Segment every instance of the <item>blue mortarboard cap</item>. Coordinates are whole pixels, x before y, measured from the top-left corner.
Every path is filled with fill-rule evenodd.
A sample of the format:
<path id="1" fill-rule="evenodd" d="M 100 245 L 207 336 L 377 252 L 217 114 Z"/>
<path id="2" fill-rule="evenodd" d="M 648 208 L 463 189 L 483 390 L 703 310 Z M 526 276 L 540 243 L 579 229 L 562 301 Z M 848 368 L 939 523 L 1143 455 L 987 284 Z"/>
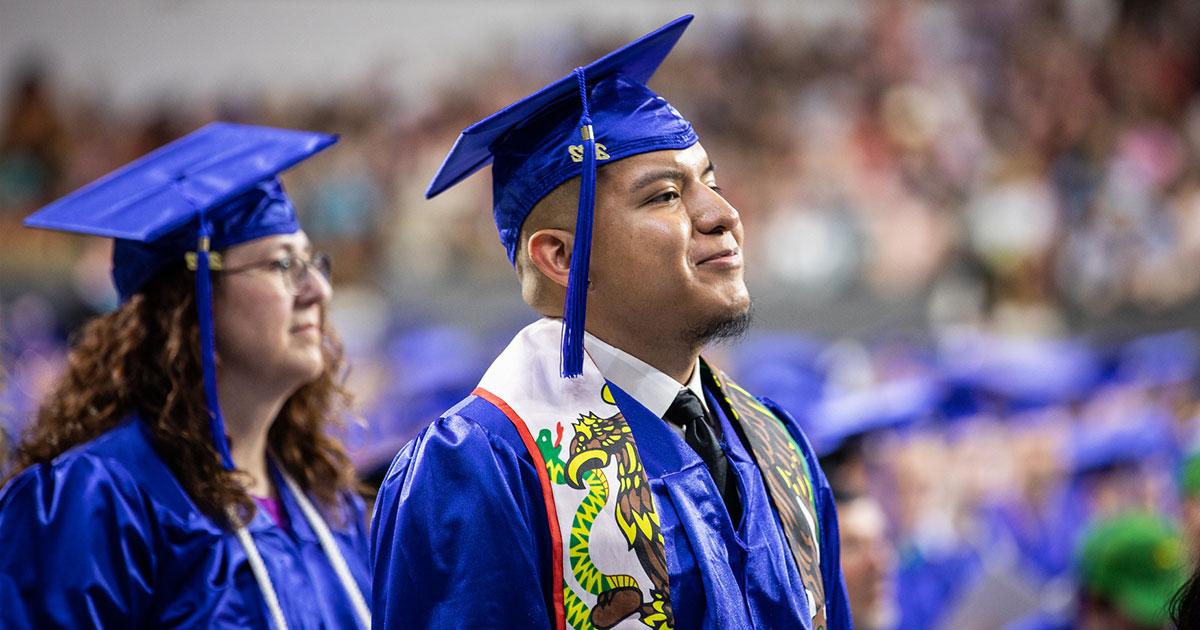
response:
<path id="1" fill-rule="evenodd" d="M 866 390 L 828 397 L 810 412 L 813 422 L 809 433 L 819 456 L 823 457 L 835 451 L 851 438 L 889 429 L 898 429 L 912 424 L 933 412 L 942 396 L 942 384 L 935 379 L 924 377 L 914 377 L 883 384 Z"/>
<path id="2" fill-rule="evenodd" d="M 580 195 L 564 315 L 562 373 L 569 377 L 581 374 L 583 351 L 582 344 L 597 162 L 613 161 L 646 152 L 690 147 L 699 140 L 690 124 L 665 100 L 644 85 L 669 53 L 694 16 L 684 16 L 574 72 L 463 130 L 426 192 L 426 197 L 433 197 L 491 162 L 492 166 L 495 220 L 509 259 L 515 262 L 520 230 L 530 211 L 545 195 L 573 177 L 581 177 Z"/>
<path id="3" fill-rule="evenodd" d="M 976 335 L 958 340 L 957 346 L 942 355 L 942 367 L 952 400 L 950 406 L 965 409 L 975 406 L 981 394 L 993 395 L 1003 401 L 1010 412 L 1067 402 L 1085 395 L 1098 380 L 1100 370 L 1097 355 L 1085 342 L 1078 340 L 1037 340 L 1011 339 L 987 335 Z"/>
<path id="4" fill-rule="evenodd" d="M 293 209 L 275 175 L 337 141 L 335 136 L 298 131 L 214 122 L 178 140 L 160 148 L 37 211 L 23 222 L 28 226 L 117 238 L 114 254 L 114 281 L 123 300 L 137 291 L 155 272 L 194 249 L 201 231 L 208 230 L 212 247 L 217 249 L 269 235 L 296 232 L 299 228 Z"/>
<path id="5" fill-rule="evenodd" d="M 757 333 L 738 345 L 730 371 L 749 390 L 771 399 L 792 412 L 803 424 L 812 417 L 808 410 L 822 399 L 825 387 L 826 369 L 821 363 L 821 354 L 827 347 L 823 341 L 799 333 Z M 809 426 L 802 426 L 807 431 Z"/>
<path id="6" fill-rule="evenodd" d="M 1199 362 L 1198 351 L 1200 344 L 1195 333 L 1187 330 L 1181 330 L 1144 336 L 1127 343 L 1120 351 L 1117 376 L 1124 381 L 1139 383 L 1150 386 L 1157 386 L 1188 382 L 1195 376 Z"/>
<path id="7" fill-rule="evenodd" d="M 294 210 L 276 175 L 337 141 L 336 136 L 290 130 L 226 123 L 213 123 L 148 154 L 37 211 L 25 220 L 24 225 L 114 238 L 113 280 L 123 301 L 138 291 L 154 274 L 170 264 L 185 260 L 195 272 L 205 388 L 214 442 L 226 468 L 233 468 L 216 393 L 210 269 L 220 269 L 220 257 L 209 249 L 219 249 L 271 235 L 293 233 L 300 229 Z"/>
<path id="8" fill-rule="evenodd" d="M 1072 474 L 1079 476 L 1123 464 L 1133 463 L 1158 456 L 1170 456 L 1173 448 L 1173 439 L 1170 427 L 1171 419 L 1165 410 L 1149 407 L 1141 411 L 1140 417 L 1136 421 L 1116 426 L 1084 426 L 1076 430 L 1072 439 L 1066 447 L 1066 459 L 1069 463 Z"/>

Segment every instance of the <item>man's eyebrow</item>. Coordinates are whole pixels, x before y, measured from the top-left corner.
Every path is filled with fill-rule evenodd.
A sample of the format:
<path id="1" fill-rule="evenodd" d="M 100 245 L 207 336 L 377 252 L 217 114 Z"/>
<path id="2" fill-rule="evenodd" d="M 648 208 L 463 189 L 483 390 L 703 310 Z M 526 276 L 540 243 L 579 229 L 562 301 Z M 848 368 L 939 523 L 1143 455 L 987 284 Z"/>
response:
<path id="1" fill-rule="evenodd" d="M 665 180 L 682 181 L 687 176 L 682 170 L 675 168 L 664 168 L 649 172 L 636 179 L 630 187 L 628 191 L 632 194 L 637 192 L 641 189 L 659 181 Z"/>
<path id="2" fill-rule="evenodd" d="M 638 192 L 641 189 L 656 182 L 664 180 L 670 180 L 679 181 L 686 178 L 686 173 L 680 169 L 674 168 L 663 168 L 645 174 L 634 181 L 629 190 L 630 194 Z M 702 173 L 700 177 L 706 177 L 715 173 L 715 164 L 710 161 Z"/>

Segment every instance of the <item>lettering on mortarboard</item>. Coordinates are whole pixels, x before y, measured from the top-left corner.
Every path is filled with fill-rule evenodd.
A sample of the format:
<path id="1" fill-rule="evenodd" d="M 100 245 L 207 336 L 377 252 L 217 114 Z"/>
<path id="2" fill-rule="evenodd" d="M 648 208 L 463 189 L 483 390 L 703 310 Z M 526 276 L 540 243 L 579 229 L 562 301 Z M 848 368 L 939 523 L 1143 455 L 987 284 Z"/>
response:
<path id="1" fill-rule="evenodd" d="M 569 152 L 573 162 L 583 162 L 583 144 L 579 145 L 569 145 Z M 606 147 L 602 144 L 596 143 L 596 158 L 598 161 L 610 159 L 609 155 L 606 151 Z"/>

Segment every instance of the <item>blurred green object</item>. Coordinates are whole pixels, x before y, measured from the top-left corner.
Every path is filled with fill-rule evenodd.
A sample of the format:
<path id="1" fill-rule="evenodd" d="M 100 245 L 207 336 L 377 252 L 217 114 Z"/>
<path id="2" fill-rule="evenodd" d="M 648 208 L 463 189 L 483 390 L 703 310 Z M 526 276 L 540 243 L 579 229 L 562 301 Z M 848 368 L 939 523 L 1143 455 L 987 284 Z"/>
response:
<path id="1" fill-rule="evenodd" d="M 1091 594 L 1108 600 L 1135 622 L 1148 626 L 1162 626 L 1169 619 L 1167 604 L 1184 582 L 1184 553 L 1178 528 L 1162 517 L 1143 513 L 1131 513 L 1104 520 L 1090 527 L 1085 534 L 1079 555 L 1080 586 Z"/>
<path id="2" fill-rule="evenodd" d="M 1200 494 L 1200 452 L 1196 452 L 1188 456 L 1182 465 L 1180 485 L 1184 497 L 1190 497 Z"/>

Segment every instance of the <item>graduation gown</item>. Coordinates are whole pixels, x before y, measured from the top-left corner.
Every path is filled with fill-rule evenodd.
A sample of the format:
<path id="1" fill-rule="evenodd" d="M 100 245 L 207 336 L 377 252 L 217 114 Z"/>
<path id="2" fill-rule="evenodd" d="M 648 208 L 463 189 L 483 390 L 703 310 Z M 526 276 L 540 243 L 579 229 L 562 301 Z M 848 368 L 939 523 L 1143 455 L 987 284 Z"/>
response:
<path id="1" fill-rule="evenodd" d="M 483 395 L 472 395 L 437 419 L 400 452 L 383 481 L 372 520 L 373 625 L 376 629 L 465 628 L 553 629 L 555 589 L 551 535 L 537 466 L 514 423 Z M 812 628 L 811 614 L 799 572 L 755 462 L 735 432 L 710 389 L 705 387 L 709 405 L 723 423 L 727 451 L 742 493 L 743 518 L 735 527 L 701 459 L 660 419 L 609 382 L 635 439 L 652 493 L 663 536 L 676 629 Z M 820 530 L 819 547 L 829 629 L 851 629 L 849 609 L 840 572 L 837 529 L 832 494 L 812 452 L 792 417 L 772 406 L 802 449 L 812 477 Z M 625 619 L 616 628 L 639 628 L 636 619 Z"/>
<path id="2" fill-rule="evenodd" d="M 224 531 L 200 512 L 152 447 L 145 424 L 132 418 L 89 443 L 70 449 L 48 464 L 31 467 L 17 476 L 0 492 L 0 626 L 8 630 L 66 628 L 190 628 L 269 629 L 269 614 L 242 547 L 233 533 Z M 290 629 L 358 628 L 352 606 L 315 535 L 279 476 L 275 479 L 289 521 L 287 528 L 278 527 L 261 508 L 247 527 L 261 555 Z M 356 582 L 368 600 L 367 540 L 359 498 L 347 497 L 340 524 L 330 518 L 329 526 Z"/>

